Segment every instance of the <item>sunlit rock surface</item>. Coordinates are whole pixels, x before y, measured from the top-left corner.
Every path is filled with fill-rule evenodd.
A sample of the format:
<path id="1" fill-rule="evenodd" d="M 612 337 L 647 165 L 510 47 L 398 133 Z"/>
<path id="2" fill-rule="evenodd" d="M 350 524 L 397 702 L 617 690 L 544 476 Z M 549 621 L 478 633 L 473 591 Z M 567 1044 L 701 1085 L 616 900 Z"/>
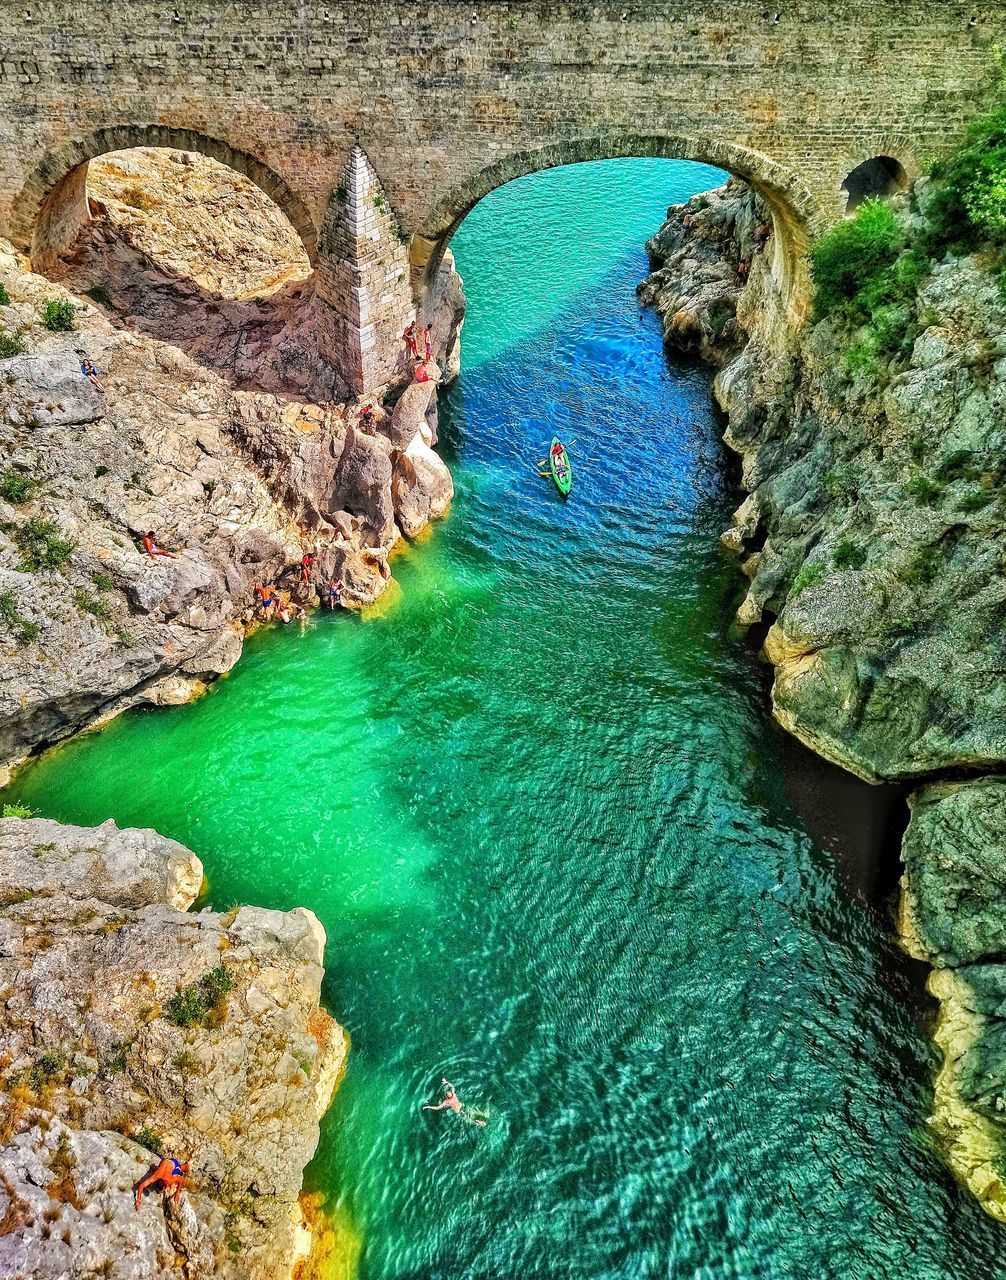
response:
<path id="1" fill-rule="evenodd" d="M 152 832 L 66 827 L 45 820 L 0 819 L 0 978 L 5 1008 L 0 1030 L 0 1274 L 50 1278 L 85 1275 L 271 1278 L 288 1275 L 309 1241 L 298 1202 L 303 1169 L 317 1145 L 319 1122 L 341 1073 L 347 1048 L 343 1031 L 319 1005 L 325 937 L 310 911 L 279 912 L 244 906 L 225 915 L 187 912 L 202 882 L 200 861 L 183 847 Z M 177 1207 L 151 1192 L 136 1212 L 131 1188 L 157 1160 L 151 1148 L 192 1163 L 190 1185 Z"/>

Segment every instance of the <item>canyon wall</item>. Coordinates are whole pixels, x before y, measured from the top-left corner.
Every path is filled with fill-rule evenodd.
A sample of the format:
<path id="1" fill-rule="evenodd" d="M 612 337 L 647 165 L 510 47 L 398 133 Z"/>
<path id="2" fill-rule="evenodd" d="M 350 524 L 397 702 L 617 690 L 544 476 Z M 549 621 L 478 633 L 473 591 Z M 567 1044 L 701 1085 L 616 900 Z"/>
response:
<path id="1" fill-rule="evenodd" d="M 668 346 L 699 352 L 722 366 L 714 390 L 729 419 L 725 440 L 740 456 L 746 497 L 724 537 L 750 582 L 737 621 L 764 630 L 764 654 L 774 666 L 773 712 L 782 725 L 821 755 L 871 782 L 917 783 L 905 845 L 899 932 L 906 950 L 933 966 L 928 988 L 941 1003 L 936 1038 L 944 1054 L 931 1122 L 955 1170 L 990 1212 L 1006 1221 L 1006 1184 L 1001 1173 L 1006 1147 L 1006 970 L 1002 962 L 1006 898 L 1003 852 L 1006 687 L 1003 683 L 1006 601 L 1006 302 L 993 255 L 937 253 L 922 269 L 896 326 L 900 344 L 889 358 L 876 355 L 867 329 L 851 333 L 832 317 L 793 332 L 766 263 L 765 210 L 753 193 L 738 185 L 677 207 L 649 246 L 656 268 L 639 290 L 662 314 Z M 916 234 L 925 231 L 934 185 L 925 180 L 900 202 L 900 215 Z"/>

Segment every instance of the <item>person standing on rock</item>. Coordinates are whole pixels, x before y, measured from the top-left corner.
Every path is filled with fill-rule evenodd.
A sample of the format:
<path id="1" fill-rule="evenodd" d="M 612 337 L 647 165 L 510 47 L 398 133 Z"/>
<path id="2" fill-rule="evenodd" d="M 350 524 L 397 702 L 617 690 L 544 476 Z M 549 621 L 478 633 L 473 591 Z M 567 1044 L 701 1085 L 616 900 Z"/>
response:
<path id="1" fill-rule="evenodd" d="M 180 1197 L 190 1166 L 189 1162 L 180 1162 L 173 1158 L 164 1158 L 139 1181 L 134 1188 L 135 1196 L 135 1210 L 140 1211 L 143 1193 L 162 1182 L 164 1194 L 169 1195 L 177 1203 Z"/>
<path id="2" fill-rule="evenodd" d="M 327 601 L 329 610 L 334 610 L 341 600 L 344 589 L 344 584 L 333 576 L 329 581 L 327 587 Z"/>
<path id="3" fill-rule="evenodd" d="M 154 541 L 154 535 L 153 531 L 149 531 L 141 538 L 143 549 L 150 558 L 162 557 L 167 558 L 178 558 L 176 554 L 158 547 Z"/>
<path id="4" fill-rule="evenodd" d="M 432 330 L 430 325 L 426 325 L 423 332 L 425 349 L 425 358 L 427 362 L 431 361 L 433 357 L 433 349 Z"/>
<path id="5" fill-rule="evenodd" d="M 372 405 L 368 404 L 364 408 L 361 414 L 359 425 L 362 430 L 369 433 L 373 432 L 375 428 L 375 413 Z"/>
<path id="6" fill-rule="evenodd" d="M 300 580 L 301 583 L 309 583 L 311 571 L 315 560 L 315 553 L 309 552 L 302 557 L 301 565 Z"/>
<path id="7" fill-rule="evenodd" d="M 277 605 L 277 599 L 273 588 L 256 583 L 253 588 L 255 592 L 260 598 L 260 602 L 263 613 L 268 620 L 270 613 Z"/>
<path id="8" fill-rule="evenodd" d="M 418 349 L 417 345 L 418 331 L 416 323 L 413 319 L 403 332 L 403 339 L 407 343 L 412 359 L 418 359 Z"/>

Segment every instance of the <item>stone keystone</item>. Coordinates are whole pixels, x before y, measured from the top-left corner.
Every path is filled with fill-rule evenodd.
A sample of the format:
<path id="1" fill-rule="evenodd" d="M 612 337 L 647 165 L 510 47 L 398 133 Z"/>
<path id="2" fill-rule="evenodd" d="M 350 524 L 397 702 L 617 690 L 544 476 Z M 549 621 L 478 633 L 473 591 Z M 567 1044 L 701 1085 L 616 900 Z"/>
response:
<path id="1" fill-rule="evenodd" d="M 321 236 L 317 293 L 319 346 L 354 393 L 361 396 L 374 393 L 407 369 L 401 333 L 415 316 L 406 248 L 376 172 L 362 148 L 355 144 L 344 166 Z"/>

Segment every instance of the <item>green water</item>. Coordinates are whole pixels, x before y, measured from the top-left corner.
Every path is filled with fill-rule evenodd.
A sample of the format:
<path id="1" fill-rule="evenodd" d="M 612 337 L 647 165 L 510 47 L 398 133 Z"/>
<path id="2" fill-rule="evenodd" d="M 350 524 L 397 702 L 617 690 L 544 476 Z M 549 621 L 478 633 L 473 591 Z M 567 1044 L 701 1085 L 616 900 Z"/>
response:
<path id="1" fill-rule="evenodd" d="M 1006 1275 L 1006 1237 L 947 1176 L 922 1124 L 935 1057 L 917 1021 L 917 1003 L 877 915 L 853 901 L 788 804 L 763 692 L 727 623 L 738 596 L 737 572 L 716 543 L 731 506 L 705 372 L 664 362 L 655 320 L 639 317 L 632 289 L 646 267 L 641 247 L 671 201 L 717 182 L 715 171 L 662 161 L 628 161 L 558 170 L 514 183 L 486 199 L 464 223 L 454 245 L 470 298 L 462 381 L 445 396 L 442 440 L 458 486 L 452 516 L 395 564 L 402 597 L 372 618 L 318 616 L 307 627 L 258 634 L 234 673 L 194 707 L 131 714 L 25 768 L 11 794 L 62 820 L 149 825 L 190 845 L 205 860 L 213 904 L 311 905 L 329 931 L 326 1001 L 351 1032 L 354 1051 L 308 1179 L 362 1238 L 361 1276 L 427 1280 L 612 1277 L 989 1280 Z M 564 505 L 531 466 L 554 430 L 577 437 L 575 495 Z M 418 1108 L 437 1097 L 442 1074 L 490 1117 L 485 1130 Z"/>

